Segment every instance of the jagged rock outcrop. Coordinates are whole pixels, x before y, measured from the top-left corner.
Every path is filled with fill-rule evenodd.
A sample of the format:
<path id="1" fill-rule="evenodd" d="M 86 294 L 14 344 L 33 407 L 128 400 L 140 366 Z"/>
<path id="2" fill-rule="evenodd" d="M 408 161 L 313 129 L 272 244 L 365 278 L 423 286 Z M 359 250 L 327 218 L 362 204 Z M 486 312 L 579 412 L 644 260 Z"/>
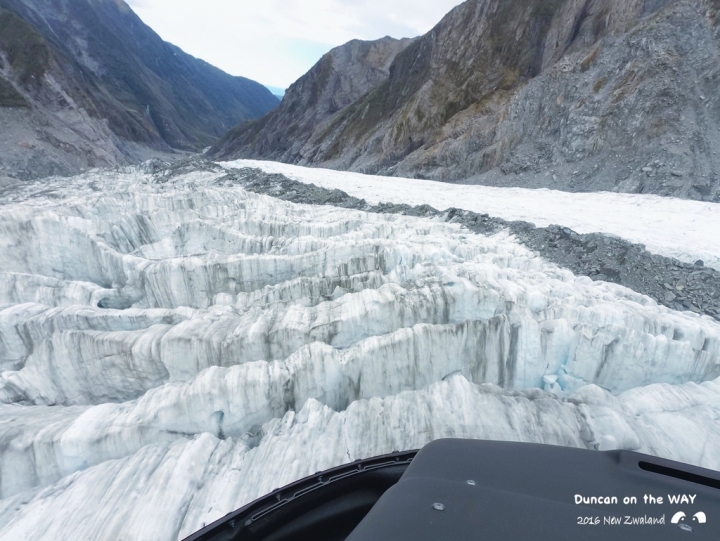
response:
<path id="1" fill-rule="evenodd" d="M 0 124 L 4 136 L 0 142 L 0 175 L 33 178 L 54 174 L 69 174 L 85 168 L 122 164 L 148 158 L 149 151 L 202 150 L 238 122 L 263 115 L 279 102 L 264 86 L 246 79 L 231 76 L 165 42 L 139 19 L 124 1 L 106 0 L 0 0 Z"/>
<path id="2" fill-rule="evenodd" d="M 230 131 L 217 145 L 214 152 L 230 152 L 237 148 L 243 156 L 260 155 L 268 159 L 294 162 L 303 159 L 303 151 L 310 141 L 316 140 L 326 129 L 325 122 L 388 79 L 390 66 L 397 55 L 414 40 L 406 39 L 398 40 L 388 37 L 374 41 L 354 40 L 327 53 L 311 70 L 288 89 L 281 105 L 263 118 L 244 123 Z"/>
<path id="3" fill-rule="evenodd" d="M 716 91 L 720 72 L 717 2 L 692 0 L 470 0 L 454 9 L 430 32 L 415 41 L 394 59 L 388 79 L 327 120 L 295 155 L 281 157 L 288 162 L 389 175 L 531 187 L 548 187 L 573 191 L 604 190 L 653 193 L 708 200 L 720 200 L 719 128 L 720 108 Z M 272 147 L 260 148 L 245 144 L 246 125 L 225 136 L 212 152 L 221 157 L 276 158 Z M 265 128 L 280 131 L 283 125 Z"/>

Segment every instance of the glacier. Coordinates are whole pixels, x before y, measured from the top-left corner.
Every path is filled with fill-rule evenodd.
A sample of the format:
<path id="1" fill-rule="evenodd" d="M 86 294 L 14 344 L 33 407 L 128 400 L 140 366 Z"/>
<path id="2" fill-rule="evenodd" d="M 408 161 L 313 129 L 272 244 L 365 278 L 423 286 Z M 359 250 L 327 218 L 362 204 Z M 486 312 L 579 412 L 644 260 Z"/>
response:
<path id="1" fill-rule="evenodd" d="M 318 168 L 307 168 L 284 163 L 255 160 L 238 160 L 223 164 L 231 168 L 258 168 L 265 172 L 281 174 L 291 179 L 329 189 L 340 189 L 373 205 L 380 203 L 404 203 L 414 206 L 427 204 L 439 210 L 458 208 L 505 219 L 509 221 L 518 220 L 533 223 L 538 227 L 558 225 L 570 228 L 579 233 L 602 233 L 619 237 L 631 242 L 645 245 L 649 251 L 691 264 L 699 259 L 709 266 L 720 270 L 720 237 L 714 233 L 720 229 L 720 215 L 717 204 L 655 195 L 605 192 L 575 193 L 546 189 L 502 188 L 478 185 L 450 184 L 427 180 L 377 176 Z"/>
<path id="2" fill-rule="evenodd" d="M 539 442 L 593 449 L 613 447 L 629 449 L 720 470 L 720 323 L 706 316 L 671 310 L 627 288 L 578 276 L 539 257 L 505 231 L 486 237 L 442 220 L 370 213 L 317 205 L 299 205 L 246 191 L 223 180 L 229 169 L 250 165 L 247 160 L 161 178 L 132 167 L 27 183 L 0 203 L 0 539 L 99 539 L 178 540 L 266 492 L 319 470 L 395 450 L 417 448 L 439 437 L 457 437 Z M 521 206 L 517 188 L 453 203 L 462 208 L 507 197 L 515 212 L 582 230 L 621 234 L 664 255 L 720 263 L 720 247 L 698 239 L 714 237 L 699 206 L 685 238 L 665 236 L 637 210 L 688 212 L 677 200 L 617 194 L 563 194 L 563 211 L 529 197 Z M 263 163 L 266 170 L 349 191 L 367 178 L 362 198 L 406 203 L 412 196 L 438 207 L 455 198 L 459 187 L 432 182 L 432 191 L 399 189 L 394 180 Z M 607 219 L 608 204 L 627 222 L 627 227 Z M 710 222 L 719 215 L 714 204 L 691 202 L 710 209 Z"/>

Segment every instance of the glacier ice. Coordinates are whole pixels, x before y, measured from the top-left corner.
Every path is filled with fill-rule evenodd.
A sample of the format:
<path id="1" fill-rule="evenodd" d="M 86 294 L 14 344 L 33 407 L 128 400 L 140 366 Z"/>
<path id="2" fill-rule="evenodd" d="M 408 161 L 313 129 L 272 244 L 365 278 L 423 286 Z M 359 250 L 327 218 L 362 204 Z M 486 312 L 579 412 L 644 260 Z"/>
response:
<path id="1" fill-rule="evenodd" d="M 716 425 L 720 401 L 720 381 L 678 385 L 656 384 L 615 396 L 594 385 L 585 386 L 565 401 L 541 390 L 509 392 L 491 384 L 477 386 L 458 374 L 419 391 L 406 391 L 394 396 L 356 401 L 343 411 L 336 411 L 310 398 L 298 412 L 290 411 L 262 425 L 260 442 L 250 444 L 242 438 L 220 439 L 207 432 L 148 443 L 122 458 L 108 459 L 95 466 L 69 474 L 56 482 L 0 500 L 0 537 L 10 539 L 180 539 L 247 502 L 293 480 L 342 463 L 403 448 L 416 448 L 438 437 L 462 437 L 525 441 L 591 448 L 600 435 L 611 434 L 622 447 L 667 456 L 716 469 L 720 468 L 720 457 L 714 451 L 720 443 L 720 434 L 707 428 Z"/>
<path id="2" fill-rule="evenodd" d="M 705 316 L 672 311 L 629 289 L 580 277 L 543 260 L 504 232 L 488 237 L 436 220 L 366 213 L 324 206 L 297 205 L 223 185 L 223 171 L 184 173 L 161 183 L 133 168 L 27 185 L 0 205 L 0 539 L 179 539 L 256 497 L 317 470 L 396 449 L 416 448 L 441 436 L 542 442 L 589 448 L 623 447 L 720 470 L 720 428 L 720 324 Z M 582 207 L 571 220 L 595 220 Z"/>

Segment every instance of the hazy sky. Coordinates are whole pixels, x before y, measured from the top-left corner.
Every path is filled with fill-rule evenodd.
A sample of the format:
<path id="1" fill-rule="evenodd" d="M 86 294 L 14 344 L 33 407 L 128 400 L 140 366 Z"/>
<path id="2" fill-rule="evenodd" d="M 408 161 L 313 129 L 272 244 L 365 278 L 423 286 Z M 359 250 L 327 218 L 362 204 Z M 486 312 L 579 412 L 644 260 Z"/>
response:
<path id="1" fill-rule="evenodd" d="M 327 50 L 353 39 L 375 39 L 388 35 L 398 38 L 417 36 L 429 30 L 454 6 L 460 4 L 462 0 L 126 0 L 138 15 L 164 39 L 234 75 L 242 75 L 267 85 L 285 88 L 307 71 Z"/>

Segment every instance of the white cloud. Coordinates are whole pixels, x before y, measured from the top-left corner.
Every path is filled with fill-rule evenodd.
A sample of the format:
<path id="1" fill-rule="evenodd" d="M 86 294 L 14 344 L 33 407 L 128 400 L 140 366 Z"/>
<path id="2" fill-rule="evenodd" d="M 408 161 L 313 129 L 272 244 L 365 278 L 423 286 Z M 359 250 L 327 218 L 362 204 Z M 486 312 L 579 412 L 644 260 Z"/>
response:
<path id="1" fill-rule="evenodd" d="M 203 0 L 126 0 L 142 19 L 166 40 L 234 75 L 242 75 L 270 85 L 286 87 L 303 74 L 329 49 L 353 39 L 375 39 L 388 35 L 395 37 L 410 37 L 422 34 L 434 26 L 459 0 Z"/>

